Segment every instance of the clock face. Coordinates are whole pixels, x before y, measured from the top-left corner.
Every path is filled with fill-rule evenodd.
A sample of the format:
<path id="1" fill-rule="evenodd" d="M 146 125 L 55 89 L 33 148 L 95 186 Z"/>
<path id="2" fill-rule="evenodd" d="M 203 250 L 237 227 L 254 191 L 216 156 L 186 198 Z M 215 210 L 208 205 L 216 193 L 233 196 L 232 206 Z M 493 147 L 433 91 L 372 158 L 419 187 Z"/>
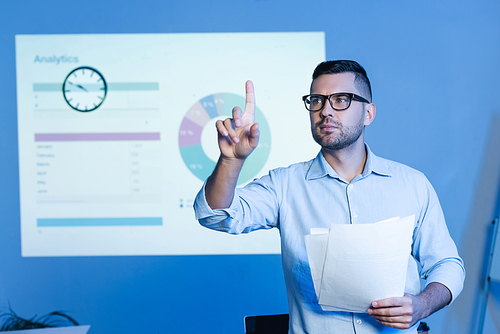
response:
<path id="1" fill-rule="evenodd" d="M 107 85 L 103 76 L 97 70 L 90 67 L 79 67 L 70 72 L 64 81 L 63 86 L 63 94 L 66 101 L 70 107 L 78 111 L 87 112 L 97 109 L 103 103 L 107 93 Z"/>

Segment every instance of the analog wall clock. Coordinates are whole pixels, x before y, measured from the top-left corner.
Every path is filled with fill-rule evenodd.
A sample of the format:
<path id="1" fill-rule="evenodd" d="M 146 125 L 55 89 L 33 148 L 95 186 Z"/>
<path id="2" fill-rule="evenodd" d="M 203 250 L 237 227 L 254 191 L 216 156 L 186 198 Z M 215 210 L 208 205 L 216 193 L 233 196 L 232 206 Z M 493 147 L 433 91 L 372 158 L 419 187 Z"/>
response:
<path id="1" fill-rule="evenodd" d="M 64 80 L 63 87 L 63 93 L 65 100 L 69 106 L 75 110 L 82 112 L 90 112 L 100 107 L 103 103 L 107 94 L 107 85 L 104 78 L 100 72 L 93 68 L 84 66 L 86 67 L 79 67 L 71 71 Z"/>

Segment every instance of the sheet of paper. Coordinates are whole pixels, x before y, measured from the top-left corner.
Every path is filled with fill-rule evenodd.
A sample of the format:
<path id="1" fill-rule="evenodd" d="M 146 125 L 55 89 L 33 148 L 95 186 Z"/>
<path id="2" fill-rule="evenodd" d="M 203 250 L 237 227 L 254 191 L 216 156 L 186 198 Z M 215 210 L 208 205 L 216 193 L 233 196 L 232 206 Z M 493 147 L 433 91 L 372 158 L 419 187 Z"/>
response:
<path id="1" fill-rule="evenodd" d="M 320 230 L 305 237 L 306 247 L 310 264 L 312 277 L 319 303 L 324 310 L 337 311 L 366 312 L 372 301 L 389 297 L 403 296 L 404 292 L 407 265 L 411 250 L 412 236 L 414 225 L 414 215 L 400 219 L 398 217 L 374 224 L 333 224 L 327 234 Z"/>
<path id="2" fill-rule="evenodd" d="M 321 233 L 315 233 L 313 232 L 309 235 L 305 235 L 305 243 L 313 282 L 318 300 L 319 300 L 319 288 L 321 284 L 323 268 L 324 266 L 328 242 L 328 229 L 324 229 L 325 231 Z"/>

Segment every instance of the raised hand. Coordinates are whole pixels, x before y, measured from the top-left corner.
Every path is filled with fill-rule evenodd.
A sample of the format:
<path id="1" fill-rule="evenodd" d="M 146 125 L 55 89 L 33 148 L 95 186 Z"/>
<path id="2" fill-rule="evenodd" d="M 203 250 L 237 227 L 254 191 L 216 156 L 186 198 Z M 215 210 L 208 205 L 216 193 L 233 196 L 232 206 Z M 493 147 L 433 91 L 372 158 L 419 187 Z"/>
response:
<path id="1" fill-rule="evenodd" d="M 251 154 L 258 144 L 260 134 L 258 129 L 258 125 L 255 121 L 255 97 L 253 83 L 250 81 L 246 81 L 246 102 L 244 114 L 240 107 L 234 107 L 232 111 L 232 118 L 228 118 L 223 121 L 220 120 L 216 122 L 216 126 L 218 133 L 218 141 L 221 154 L 221 158 L 245 160 Z"/>
<path id="2" fill-rule="evenodd" d="M 253 83 L 250 81 L 246 81 L 246 102 L 244 114 L 239 106 L 232 109 L 232 118 L 228 118 L 223 121 L 220 120 L 216 122 L 216 126 L 218 133 L 218 141 L 221 154 L 213 172 L 207 180 L 205 187 L 205 194 L 207 202 L 212 209 L 225 208 L 229 207 L 233 198 L 234 192 L 240 172 L 245 160 L 253 151 L 257 147 L 260 135 L 257 122 L 255 124 L 255 100 Z"/>

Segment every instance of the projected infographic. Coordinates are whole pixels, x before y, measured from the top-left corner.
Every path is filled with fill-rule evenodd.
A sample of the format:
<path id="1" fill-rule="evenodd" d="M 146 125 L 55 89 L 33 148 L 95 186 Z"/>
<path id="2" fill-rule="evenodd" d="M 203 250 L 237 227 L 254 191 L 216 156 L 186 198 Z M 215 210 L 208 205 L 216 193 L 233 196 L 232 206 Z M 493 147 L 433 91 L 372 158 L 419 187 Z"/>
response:
<path id="1" fill-rule="evenodd" d="M 313 158 L 319 150 L 310 135 L 308 114 L 303 107 L 300 97 L 308 92 L 312 70 L 324 59 L 324 33 L 153 34 L 16 35 L 16 50 L 22 255 L 27 257 L 48 256 L 196 255 L 203 254 L 273 254 L 281 251 L 278 230 L 259 231 L 237 237 L 203 228 L 194 218 L 193 201 L 215 166 L 219 154 L 215 121 L 230 117 L 232 108 L 245 106 L 245 81 L 253 80 L 256 94 L 256 117 L 261 133 L 259 144 L 244 166 L 238 182 L 239 187 L 267 173 L 270 169 Z"/>
<path id="2" fill-rule="evenodd" d="M 210 124 L 210 120 L 223 116 L 221 120 L 231 116 L 233 106 L 241 106 L 245 104 L 245 98 L 236 94 L 226 93 L 208 95 L 197 102 L 191 107 L 183 118 L 179 132 L 179 146 L 182 158 L 185 164 L 196 177 L 202 181 L 206 180 L 215 167 L 216 161 L 207 156 L 202 147 L 202 132 L 206 126 Z M 251 156 L 249 156 L 239 176 L 238 185 L 248 182 L 258 174 L 264 165 L 269 155 L 271 144 L 271 136 L 269 127 L 264 116 L 257 106 L 255 109 L 255 121 L 259 123 L 260 135 L 259 144 Z"/>

